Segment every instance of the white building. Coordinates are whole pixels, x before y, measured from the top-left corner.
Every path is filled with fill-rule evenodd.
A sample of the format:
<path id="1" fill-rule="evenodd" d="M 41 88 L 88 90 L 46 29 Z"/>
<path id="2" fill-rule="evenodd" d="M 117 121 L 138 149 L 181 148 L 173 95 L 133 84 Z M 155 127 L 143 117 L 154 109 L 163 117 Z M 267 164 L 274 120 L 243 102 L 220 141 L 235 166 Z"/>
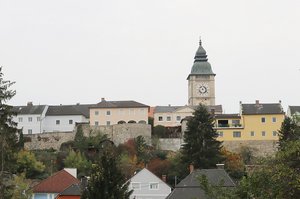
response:
<path id="1" fill-rule="evenodd" d="M 69 132 L 74 130 L 76 123 L 89 123 L 89 107 L 94 105 L 87 104 L 83 105 L 78 104 L 74 105 L 60 105 L 56 106 L 40 105 L 34 105 L 30 102 L 25 106 L 16 106 L 12 109 L 18 114 L 12 118 L 17 124 L 17 128 L 22 130 L 23 134 L 33 134 L 49 132 Z"/>
<path id="2" fill-rule="evenodd" d="M 44 124 L 43 128 L 43 132 L 69 132 L 74 130 L 76 123 L 88 123 L 89 121 L 89 107 L 94 105 L 87 104 L 83 105 L 78 104 L 76 105 L 67 105 L 49 106 L 48 110 L 47 110 Z"/>
<path id="3" fill-rule="evenodd" d="M 46 110 L 47 112 L 48 106 L 46 105 L 33 105 L 32 102 L 28 102 L 26 106 L 17 106 L 13 107 L 13 111 L 17 113 L 17 115 L 13 117 L 13 121 L 17 123 L 17 127 L 18 129 L 22 129 L 23 134 L 34 134 L 43 132 L 43 128 L 44 124 L 43 118 L 45 118 Z"/>
<path id="4" fill-rule="evenodd" d="M 129 189 L 134 191 L 133 192 L 130 197 L 130 199 L 165 199 L 171 192 L 171 187 L 151 172 L 145 168 L 144 169 L 140 171 L 130 179 Z"/>
<path id="5" fill-rule="evenodd" d="M 181 120 L 189 116 L 192 116 L 194 111 L 197 106 L 172 106 L 168 105 L 170 106 L 159 106 L 155 107 L 154 112 L 154 126 L 161 125 L 167 127 L 172 127 L 181 126 Z M 212 112 L 212 111 L 217 114 L 221 114 L 222 112 L 222 106 L 220 105 L 217 105 L 213 106 L 207 106 L 209 111 Z"/>

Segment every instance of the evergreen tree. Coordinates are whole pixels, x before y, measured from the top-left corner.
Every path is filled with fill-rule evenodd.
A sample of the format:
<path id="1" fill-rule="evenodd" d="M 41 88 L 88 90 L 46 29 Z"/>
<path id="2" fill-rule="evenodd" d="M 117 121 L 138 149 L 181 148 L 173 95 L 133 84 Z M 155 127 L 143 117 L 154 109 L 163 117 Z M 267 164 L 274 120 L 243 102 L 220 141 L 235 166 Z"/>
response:
<path id="1" fill-rule="evenodd" d="M 99 164 L 93 165 L 92 174 L 90 179 L 88 185 L 84 191 L 82 197 L 84 199 L 129 199 L 129 195 L 133 192 L 128 190 L 128 182 L 126 182 L 124 176 L 120 170 L 117 166 L 118 164 L 115 153 L 107 150 L 102 154 Z"/>
<path id="2" fill-rule="evenodd" d="M 190 118 L 187 123 L 187 129 L 184 135 L 184 143 L 182 147 L 182 159 L 181 159 L 184 164 L 193 164 L 195 168 L 212 168 L 216 167 L 216 164 L 221 162 L 224 160 L 222 156 L 220 151 L 222 142 L 216 140 L 218 135 L 214 127 L 214 120 L 213 116 L 208 111 L 206 106 L 200 104 L 192 115 L 194 116 Z"/>
<path id="3" fill-rule="evenodd" d="M 286 117 L 283 122 L 281 126 L 281 128 L 278 133 L 279 135 L 279 148 L 282 149 L 283 149 L 287 142 L 292 141 L 299 140 L 300 138 L 300 128 L 297 124 L 296 120 L 293 119 L 289 117 Z"/>
<path id="4" fill-rule="evenodd" d="M 16 124 L 13 120 L 13 113 L 12 106 L 5 104 L 16 94 L 16 90 L 10 90 L 10 88 L 14 83 L 3 78 L 2 67 L 0 67 L 0 196 L 4 196 L 7 190 L 5 176 L 9 175 L 14 172 L 16 164 L 15 163 L 15 153 L 19 148 Z"/>

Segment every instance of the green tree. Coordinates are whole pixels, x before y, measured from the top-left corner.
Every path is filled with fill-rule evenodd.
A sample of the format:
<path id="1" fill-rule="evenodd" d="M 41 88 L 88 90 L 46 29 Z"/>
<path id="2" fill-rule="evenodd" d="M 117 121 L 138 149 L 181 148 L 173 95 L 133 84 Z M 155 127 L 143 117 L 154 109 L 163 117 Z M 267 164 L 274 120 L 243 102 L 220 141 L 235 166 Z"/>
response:
<path id="1" fill-rule="evenodd" d="M 26 178 L 39 178 L 42 173 L 43 173 L 45 169 L 45 165 L 41 162 L 36 159 L 35 154 L 29 151 L 23 150 L 22 150 L 18 152 L 17 157 L 17 170 L 19 173 L 23 173 L 24 172 L 26 176 Z"/>
<path id="2" fill-rule="evenodd" d="M 25 173 L 21 173 L 20 175 L 15 175 L 13 180 L 14 188 L 12 191 L 12 198 L 15 199 L 31 199 L 32 197 L 32 190 L 30 189 L 30 185 L 25 179 Z"/>
<path id="3" fill-rule="evenodd" d="M 83 176 L 86 176 L 90 174 L 90 171 L 92 167 L 92 163 L 86 159 L 86 157 L 80 151 L 76 152 L 74 150 L 70 150 L 68 155 L 64 161 L 65 168 L 66 167 L 77 168 L 78 172 L 78 174 L 79 178 Z"/>
<path id="4" fill-rule="evenodd" d="M 4 80 L 2 71 L 2 67 L 0 67 L 0 195 L 4 196 L 4 191 L 8 189 L 6 186 L 5 177 L 4 175 L 8 175 L 14 172 L 15 170 L 16 161 L 15 156 L 15 152 L 19 150 L 18 138 L 17 134 L 18 132 L 16 128 L 16 124 L 13 120 L 13 114 L 12 106 L 6 104 L 16 93 L 16 91 L 9 88 L 16 82 L 7 81 L 9 80 Z"/>
<path id="5" fill-rule="evenodd" d="M 99 163 L 93 166 L 91 177 L 87 187 L 84 191 L 82 197 L 84 199 L 128 199 L 132 192 L 128 190 L 128 183 L 125 179 L 123 175 L 118 167 L 118 162 L 116 158 L 116 154 L 110 150 L 105 150 L 101 156 Z"/>
<path id="6" fill-rule="evenodd" d="M 196 109 L 192 117 L 188 120 L 187 125 L 187 129 L 184 134 L 184 143 L 182 147 L 182 162 L 186 164 L 193 164 L 197 168 L 215 168 L 217 163 L 221 163 L 224 159 L 222 156 L 220 151 L 222 142 L 216 140 L 218 135 L 214 127 L 214 120 L 213 116 L 208 111 L 206 106 L 200 104 Z"/>
<path id="7" fill-rule="evenodd" d="M 284 147 L 287 142 L 295 140 L 299 140 L 300 138 L 300 128 L 297 124 L 297 122 L 296 120 L 289 117 L 286 117 L 284 120 L 278 133 L 279 135 L 279 149 L 285 148 Z"/>

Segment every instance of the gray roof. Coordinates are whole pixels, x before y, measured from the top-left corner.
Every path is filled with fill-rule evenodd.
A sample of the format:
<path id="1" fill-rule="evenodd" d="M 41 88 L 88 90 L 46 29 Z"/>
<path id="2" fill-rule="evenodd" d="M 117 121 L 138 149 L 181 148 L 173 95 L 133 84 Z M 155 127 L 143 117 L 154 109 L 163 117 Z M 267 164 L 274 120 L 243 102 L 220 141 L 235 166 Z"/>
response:
<path id="1" fill-rule="evenodd" d="M 300 113 L 300 106 L 289 106 L 290 111 L 291 115 L 295 114 L 296 112 Z"/>
<path id="2" fill-rule="evenodd" d="M 79 185 L 77 184 L 73 184 L 71 185 L 58 195 L 63 196 L 81 196 L 81 189 Z"/>
<path id="3" fill-rule="evenodd" d="M 185 107 L 183 106 L 156 106 L 154 109 L 154 113 L 161 113 L 174 112 L 179 109 Z"/>
<path id="4" fill-rule="evenodd" d="M 255 104 L 243 104 L 241 105 L 242 110 L 242 114 L 247 115 L 265 114 L 284 114 L 283 108 L 282 107 L 280 103 L 257 103 Z"/>
<path id="5" fill-rule="evenodd" d="M 225 118 L 223 119 L 228 118 L 234 118 L 239 119 L 242 117 L 238 114 L 217 114 L 216 113 L 215 118 L 220 119 Z"/>
<path id="6" fill-rule="evenodd" d="M 44 110 L 46 106 L 47 105 L 28 105 L 26 106 L 14 106 L 13 108 L 13 112 L 17 112 L 15 113 L 22 115 L 33 114 L 37 114 L 41 115 Z"/>
<path id="7" fill-rule="evenodd" d="M 51 116 L 68 115 L 82 115 L 86 117 L 87 118 L 89 118 L 89 107 L 95 105 L 93 104 L 88 104 L 80 105 L 82 104 L 78 104 L 74 105 L 65 105 L 49 106 L 49 107 L 46 113 L 47 116 Z"/>
<path id="8" fill-rule="evenodd" d="M 198 49 L 195 55 L 194 59 L 194 63 L 192 67 L 191 72 L 189 75 L 189 76 L 194 75 L 215 75 L 212 70 L 210 63 L 208 61 L 207 57 L 206 52 L 202 46 L 201 40 L 200 40 Z"/>
<path id="9" fill-rule="evenodd" d="M 205 175 L 209 183 L 218 187 L 220 183 L 223 182 L 222 187 L 225 187 L 232 188 L 236 186 L 232 179 L 229 176 L 224 169 L 203 169 L 201 170 L 196 170 L 194 171 L 185 178 L 178 184 L 175 187 L 175 188 L 167 198 L 168 199 L 172 199 L 193 198 L 197 198 L 206 199 L 207 197 L 204 191 L 204 190 L 201 189 L 199 180 L 197 179 L 203 175 Z"/>
<path id="10" fill-rule="evenodd" d="M 132 108 L 147 107 L 147 108 L 150 106 L 134 101 L 109 101 L 103 100 L 97 104 L 93 106 L 90 106 L 90 108 Z"/>
<path id="11" fill-rule="evenodd" d="M 197 106 L 156 106 L 154 109 L 154 113 L 171 113 L 177 111 L 177 110 L 185 107 L 189 107 L 196 110 Z M 222 113 L 222 105 L 216 105 L 212 106 L 207 106 L 209 112 L 210 111 L 213 109 L 216 111 L 214 112 Z"/>

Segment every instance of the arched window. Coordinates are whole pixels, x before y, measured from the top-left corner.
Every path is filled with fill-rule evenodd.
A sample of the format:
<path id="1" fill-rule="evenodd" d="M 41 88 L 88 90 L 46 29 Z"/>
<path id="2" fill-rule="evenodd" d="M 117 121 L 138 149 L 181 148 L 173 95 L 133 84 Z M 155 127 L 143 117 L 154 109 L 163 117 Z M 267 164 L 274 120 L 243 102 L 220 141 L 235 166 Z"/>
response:
<path id="1" fill-rule="evenodd" d="M 117 123 L 119 124 L 125 124 L 126 122 L 122 120 Z"/>
<path id="2" fill-rule="evenodd" d="M 133 120 L 129 120 L 131 121 L 128 121 L 128 123 L 135 123 L 137 122 Z"/>
<path id="3" fill-rule="evenodd" d="M 141 120 L 137 123 L 142 124 L 146 124 L 147 122 L 143 120 Z"/>

